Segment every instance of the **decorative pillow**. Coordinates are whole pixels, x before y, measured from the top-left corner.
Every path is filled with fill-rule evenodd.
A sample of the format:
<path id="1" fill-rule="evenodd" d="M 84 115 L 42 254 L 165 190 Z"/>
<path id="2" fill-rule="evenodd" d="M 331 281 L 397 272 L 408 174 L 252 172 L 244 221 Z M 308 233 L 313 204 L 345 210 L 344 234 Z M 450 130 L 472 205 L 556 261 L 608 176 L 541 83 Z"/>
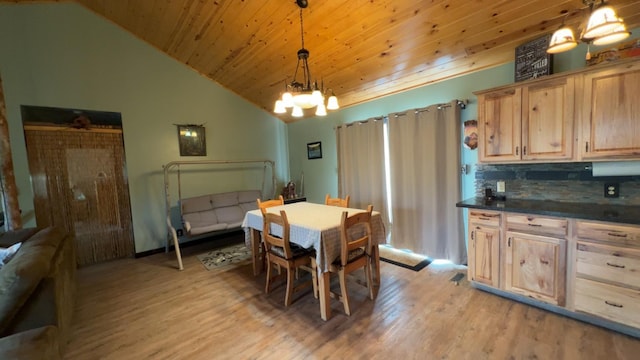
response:
<path id="1" fill-rule="evenodd" d="M 18 250 L 20 247 L 22 243 L 18 242 L 14 244 L 7 248 L 0 248 L 0 268 L 4 265 L 8 263 Z"/>

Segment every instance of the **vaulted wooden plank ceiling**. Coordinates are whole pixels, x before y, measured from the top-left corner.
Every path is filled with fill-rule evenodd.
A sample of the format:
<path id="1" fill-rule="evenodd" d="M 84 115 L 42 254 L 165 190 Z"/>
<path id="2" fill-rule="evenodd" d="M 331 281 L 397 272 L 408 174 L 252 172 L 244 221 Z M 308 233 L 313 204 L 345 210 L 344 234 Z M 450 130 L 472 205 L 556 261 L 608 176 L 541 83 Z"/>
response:
<path id="1" fill-rule="evenodd" d="M 502 0 L 309 0 L 309 6 L 303 11 L 305 48 L 310 51 L 309 66 L 313 78 L 324 81 L 325 88 L 333 88 L 343 108 L 431 83 L 513 61 L 515 47 L 543 35 L 551 33 L 564 22 L 575 30 L 583 27 L 589 12 L 582 0 L 538 0 L 524 1 Z M 292 80 L 297 60 L 297 51 L 301 46 L 299 9 L 294 0 L 74 0 L 81 4 L 254 104 L 270 112 L 285 83 Z M 611 4 L 630 29 L 640 26 L 640 0 L 610 0 Z M 279 116 L 285 122 L 294 121 L 289 115 Z"/>

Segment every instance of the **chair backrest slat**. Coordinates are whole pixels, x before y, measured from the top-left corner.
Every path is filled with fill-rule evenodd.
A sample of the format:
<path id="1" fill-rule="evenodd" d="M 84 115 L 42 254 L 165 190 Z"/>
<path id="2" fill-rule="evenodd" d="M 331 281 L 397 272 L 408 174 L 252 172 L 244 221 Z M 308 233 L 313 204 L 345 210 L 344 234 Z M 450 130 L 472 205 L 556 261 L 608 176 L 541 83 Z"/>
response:
<path id="1" fill-rule="evenodd" d="M 349 207 L 350 197 L 348 194 L 344 199 L 338 198 L 331 198 L 329 194 L 326 194 L 325 199 L 325 205 L 335 206 L 342 207 Z"/>

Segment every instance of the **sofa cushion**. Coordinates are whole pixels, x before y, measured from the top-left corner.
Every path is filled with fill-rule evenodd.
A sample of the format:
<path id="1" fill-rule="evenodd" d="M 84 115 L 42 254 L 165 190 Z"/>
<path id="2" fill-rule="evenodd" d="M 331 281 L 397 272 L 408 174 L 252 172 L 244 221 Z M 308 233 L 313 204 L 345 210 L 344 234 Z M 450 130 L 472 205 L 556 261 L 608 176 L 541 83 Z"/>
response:
<path id="1" fill-rule="evenodd" d="M 211 194 L 211 201 L 214 208 L 220 208 L 237 205 L 238 203 L 238 192 L 234 191 L 234 192 L 221 193 L 217 194 Z"/>
<path id="2" fill-rule="evenodd" d="M 182 213 L 184 214 L 210 210 L 212 209 L 211 198 L 210 200 L 210 195 L 205 195 L 196 197 L 182 199 L 181 202 Z"/>
<path id="3" fill-rule="evenodd" d="M 188 214 L 183 215 L 183 220 L 185 223 L 185 227 L 190 235 L 197 235 L 209 232 L 223 230 L 228 226 L 224 223 L 220 224 L 214 210 L 210 210 L 208 211 L 204 211 Z"/>
<path id="4" fill-rule="evenodd" d="M 247 203 L 252 202 L 257 206 L 256 200 L 262 198 L 261 191 L 259 190 L 247 190 L 243 191 L 238 191 L 238 203 Z"/>
<path id="5" fill-rule="evenodd" d="M 51 262 L 56 249 L 48 246 L 29 245 L 29 238 L 21 247 L 14 257 L 8 264 L 4 266 L 0 272 L 0 335 L 7 335 L 5 332 L 18 312 L 40 283 L 41 279 L 48 274 L 51 266 Z"/>
<path id="6" fill-rule="evenodd" d="M 40 230 L 25 242 L 28 246 L 47 246 L 52 248 L 57 249 L 65 238 L 66 238 L 67 234 L 62 228 L 56 227 L 47 227 L 47 228 Z"/>
<path id="7" fill-rule="evenodd" d="M 244 217 L 244 213 L 240 207 L 241 206 L 230 206 L 218 208 L 214 210 L 218 219 L 219 223 L 226 223 L 227 225 L 232 224 L 239 222 L 241 223 Z M 227 227 L 232 227 L 231 225 Z"/>
<path id="8" fill-rule="evenodd" d="M 256 201 L 252 201 L 254 202 L 242 203 L 239 204 L 239 205 L 243 212 L 245 213 L 248 211 L 255 210 L 259 209 L 258 208 Z"/>
<path id="9" fill-rule="evenodd" d="M 46 360 L 60 359 L 58 332 L 57 328 L 53 326 L 47 326 L 26 331 L 0 338 L 0 359 L 25 360 L 39 359 Z"/>

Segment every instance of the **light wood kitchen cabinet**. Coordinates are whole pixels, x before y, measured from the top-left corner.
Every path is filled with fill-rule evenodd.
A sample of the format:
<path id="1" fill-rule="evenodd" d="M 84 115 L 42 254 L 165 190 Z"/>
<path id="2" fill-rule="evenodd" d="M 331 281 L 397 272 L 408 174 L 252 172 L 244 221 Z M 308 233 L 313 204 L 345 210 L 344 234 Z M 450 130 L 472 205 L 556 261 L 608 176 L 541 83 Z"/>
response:
<path id="1" fill-rule="evenodd" d="M 546 217 L 516 214 L 506 214 L 506 223 L 505 270 L 505 290 L 564 307 L 566 298 L 566 250 L 567 220 Z"/>
<path id="2" fill-rule="evenodd" d="M 522 91 L 520 87 L 516 87 L 480 94 L 478 96 L 478 114 L 479 162 L 507 162 L 520 160 L 521 134 L 521 103 Z"/>
<path id="3" fill-rule="evenodd" d="M 532 82 L 525 85 L 517 85 L 487 92 L 477 93 L 479 108 L 478 112 L 479 162 L 505 162 L 566 160 L 573 158 L 573 129 L 575 88 L 574 77 L 560 77 L 549 80 Z"/>
<path id="4" fill-rule="evenodd" d="M 493 210 L 501 207 L 509 208 L 508 202 L 487 209 L 469 208 L 468 278 L 474 287 L 493 293 L 640 338 L 640 225 L 578 219 L 518 212 L 520 204 L 513 203 L 513 210 Z"/>
<path id="5" fill-rule="evenodd" d="M 573 77 L 566 77 L 532 84 L 523 88 L 522 121 L 522 160 L 560 160 L 571 159 L 573 155 L 573 137 L 575 86 Z"/>
<path id="6" fill-rule="evenodd" d="M 501 214 L 497 212 L 470 211 L 469 216 L 469 230 L 468 241 L 469 245 L 468 268 L 468 275 L 471 280 L 495 287 L 499 287 L 499 251 Z"/>
<path id="7" fill-rule="evenodd" d="M 581 134 L 579 146 L 580 152 L 580 159 L 588 160 L 593 159 L 640 159 L 640 141 L 638 137 L 640 133 L 640 62 L 632 62 L 595 72 L 583 74 L 581 109 Z"/>
<path id="8" fill-rule="evenodd" d="M 640 227 L 636 226 L 578 220 L 575 225 L 576 248 L 575 310 L 593 315 L 638 328 L 640 323 Z"/>

